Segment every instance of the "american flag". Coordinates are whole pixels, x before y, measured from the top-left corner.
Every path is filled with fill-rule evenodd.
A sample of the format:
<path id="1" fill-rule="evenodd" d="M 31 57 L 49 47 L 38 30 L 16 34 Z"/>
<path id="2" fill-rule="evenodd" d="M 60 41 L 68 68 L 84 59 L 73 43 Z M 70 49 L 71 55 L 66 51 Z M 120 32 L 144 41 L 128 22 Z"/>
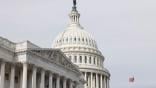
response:
<path id="1" fill-rule="evenodd" d="M 134 77 L 129 77 L 129 81 L 130 83 L 134 83 L 135 79 Z"/>

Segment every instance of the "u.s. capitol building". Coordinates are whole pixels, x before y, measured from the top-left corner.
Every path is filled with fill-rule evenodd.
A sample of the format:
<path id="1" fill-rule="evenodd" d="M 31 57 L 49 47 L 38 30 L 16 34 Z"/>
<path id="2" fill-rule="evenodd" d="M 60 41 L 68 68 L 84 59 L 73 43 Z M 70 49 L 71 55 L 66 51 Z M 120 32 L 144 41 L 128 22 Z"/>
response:
<path id="1" fill-rule="evenodd" d="M 0 88 L 110 88 L 109 86 L 110 74 L 108 70 L 104 67 L 103 63 L 105 59 L 104 57 L 97 47 L 96 41 L 94 39 L 90 33 L 86 32 L 79 22 L 80 15 L 77 10 L 76 5 L 76 1 L 74 0 L 74 5 L 73 5 L 71 13 L 69 15 L 71 21 L 66 29 L 61 33 L 57 36 L 52 45 L 53 45 L 52 48 L 41 48 L 38 46 L 28 41 L 17 43 L 15 43 L 9 40 L 2 37 L 0 37 Z"/>

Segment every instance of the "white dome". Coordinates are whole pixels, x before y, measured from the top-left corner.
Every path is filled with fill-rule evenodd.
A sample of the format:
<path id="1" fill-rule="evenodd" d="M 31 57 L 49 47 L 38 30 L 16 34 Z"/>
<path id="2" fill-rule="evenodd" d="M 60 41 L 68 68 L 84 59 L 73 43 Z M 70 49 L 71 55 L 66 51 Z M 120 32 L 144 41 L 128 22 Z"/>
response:
<path id="1" fill-rule="evenodd" d="M 95 80 L 91 80 L 91 75 L 92 73 L 92 77 L 97 79 L 98 74 L 99 74 L 107 79 L 109 79 L 110 75 L 109 71 L 105 68 L 103 63 L 105 59 L 101 52 L 98 50 L 96 42 L 90 33 L 89 33 L 83 29 L 79 23 L 79 19 L 80 15 L 77 10 L 75 5 L 74 5 L 70 14 L 69 15 L 71 22 L 67 28 L 61 33 L 57 36 L 53 43 L 53 48 L 56 48 L 61 50 L 69 59 L 72 62 L 80 68 L 78 69 L 82 72 L 83 76 L 88 84 L 88 85 L 89 86 L 85 85 L 85 88 L 98 88 L 95 86 L 101 83 L 97 82 L 95 82 Z M 92 87 L 89 85 L 91 84 L 90 82 L 92 81 L 93 85 Z M 108 87 L 107 87 L 105 88 L 110 88 Z M 86 74 L 89 73 L 91 74 Z M 87 79 L 89 80 L 86 80 Z"/>
<path id="2" fill-rule="evenodd" d="M 93 39 L 92 35 L 87 32 L 79 25 L 70 25 L 68 28 L 57 36 L 53 44 L 53 47 L 57 48 L 58 47 L 63 47 L 67 46 L 67 47 L 72 45 L 73 46 L 77 47 L 75 46 L 89 48 L 97 49 L 96 41 Z"/>

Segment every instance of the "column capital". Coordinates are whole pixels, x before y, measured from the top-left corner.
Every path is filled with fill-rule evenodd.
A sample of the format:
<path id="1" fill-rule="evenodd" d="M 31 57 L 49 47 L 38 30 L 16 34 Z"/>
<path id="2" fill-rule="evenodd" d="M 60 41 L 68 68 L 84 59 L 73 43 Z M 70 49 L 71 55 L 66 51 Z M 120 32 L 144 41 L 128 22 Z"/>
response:
<path id="1" fill-rule="evenodd" d="M 67 80 L 68 78 L 64 76 L 63 77 L 62 76 L 63 80 Z"/>
<path id="2" fill-rule="evenodd" d="M 79 85 L 80 83 L 76 81 L 75 82 L 74 81 L 75 85 Z"/>
<path id="3" fill-rule="evenodd" d="M 0 63 L 5 63 L 7 62 L 2 59 L 0 59 Z"/>
<path id="4" fill-rule="evenodd" d="M 23 64 L 28 64 L 28 62 L 20 62 Z"/>
<path id="5" fill-rule="evenodd" d="M 62 76 L 56 73 L 56 75 L 55 73 L 56 77 L 60 77 Z"/>
<path id="6" fill-rule="evenodd" d="M 15 68 L 16 63 L 8 63 L 12 65 L 10 66 L 14 66 Z"/>
<path id="7" fill-rule="evenodd" d="M 45 71 L 49 74 L 54 75 L 55 73 L 49 70 Z"/>
<path id="8" fill-rule="evenodd" d="M 34 64 L 30 64 L 31 66 L 36 68 L 37 66 Z"/>

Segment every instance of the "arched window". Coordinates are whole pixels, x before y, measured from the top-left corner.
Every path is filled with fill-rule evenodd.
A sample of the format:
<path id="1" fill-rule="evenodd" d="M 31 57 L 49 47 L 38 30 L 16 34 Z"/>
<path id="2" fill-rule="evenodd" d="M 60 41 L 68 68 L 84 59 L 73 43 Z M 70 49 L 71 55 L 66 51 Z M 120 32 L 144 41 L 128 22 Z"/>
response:
<path id="1" fill-rule="evenodd" d="M 77 56 L 74 56 L 74 61 L 76 64 L 77 60 Z"/>
<path id="2" fill-rule="evenodd" d="M 87 56 L 85 56 L 85 63 L 87 63 Z"/>
<path id="3" fill-rule="evenodd" d="M 80 56 L 80 57 L 79 60 L 80 58 L 80 63 L 82 63 L 82 56 Z"/>
<path id="4" fill-rule="evenodd" d="M 89 58 L 89 62 L 91 65 L 91 55 Z"/>
<path id="5" fill-rule="evenodd" d="M 84 38 L 82 38 L 83 43 L 84 42 Z"/>
<path id="6" fill-rule="evenodd" d="M 74 41 L 76 41 L 76 37 L 75 36 Z"/>
<path id="7" fill-rule="evenodd" d="M 88 44 L 88 39 L 86 37 L 86 44 Z"/>
<path id="8" fill-rule="evenodd" d="M 97 65 L 99 65 L 99 59 L 97 57 Z"/>
<path id="9" fill-rule="evenodd" d="M 70 38 L 70 43 L 72 40 L 72 38 Z"/>
<path id="10" fill-rule="evenodd" d="M 80 41 L 80 38 L 77 39 Z"/>
<path id="11" fill-rule="evenodd" d="M 68 42 L 68 38 L 66 38 L 66 42 Z"/>
<path id="12" fill-rule="evenodd" d="M 96 64 L 96 58 L 94 56 L 94 64 Z"/>

